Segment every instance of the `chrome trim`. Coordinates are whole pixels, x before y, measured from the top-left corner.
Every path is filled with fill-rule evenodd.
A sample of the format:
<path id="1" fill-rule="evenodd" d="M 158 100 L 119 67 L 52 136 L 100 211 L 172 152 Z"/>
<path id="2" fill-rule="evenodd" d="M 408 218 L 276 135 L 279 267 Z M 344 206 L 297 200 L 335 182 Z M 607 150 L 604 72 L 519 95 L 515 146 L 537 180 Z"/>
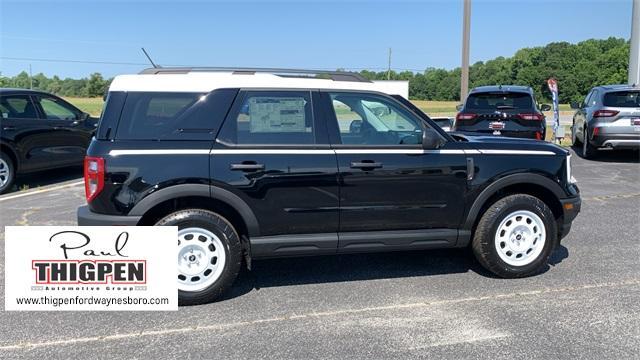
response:
<path id="1" fill-rule="evenodd" d="M 144 149 L 140 150 L 110 150 L 109 156 L 132 155 L 183 155 L 206 154 L 212 155 L 233 154 L 239 155 L 248 154 L 257 154 L 274 155 L 283 154 L 292 155 L 299 154 L 303 155 L 312 154 L 419 154 L 456 154 L 477 155 L 481 154 L 486 155 L 557 155 L 552 151 L 529 150 L 491 150 L 457 149 L 427 150 L 417 149 L 214 149 L 210 150 L 200 149 Z M 632 140 L 625 140 L 639 143 L 640 141 Z"/>

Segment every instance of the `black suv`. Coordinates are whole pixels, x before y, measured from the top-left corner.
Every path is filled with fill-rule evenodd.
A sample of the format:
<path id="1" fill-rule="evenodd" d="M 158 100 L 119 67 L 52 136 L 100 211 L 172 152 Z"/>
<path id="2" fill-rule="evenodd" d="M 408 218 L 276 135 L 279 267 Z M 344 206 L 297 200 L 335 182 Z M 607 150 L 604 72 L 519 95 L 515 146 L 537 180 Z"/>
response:
<path id="1" fill-rule="evenodd" d="M 97 120 L 57 96 L 44 92 L 33 90 L 0 88 L 0 110 L 1 114 L 0 125 L 0 194 L 10 189 L 17 174 L 26 173 L 68 166 L 80 166 L 96 128 Z"/>
<path id="2" fill-rule="evenodd" d="M 180 304 L 202 303 L 215 298 L 231 286 L 244 260 L 249 268 L 253 259 L 366 252 L 471 247 L 482 265 L 500 277 L 525 277 L 543 270 L 552 251 L 567 233 L 581 206 L 579 192 L 572 177 L 568 150 L 545 142 L 493 137 L 469 137 L 447 134 L 405 98 L 376 92 L 376 85 L 351 73 L 323 73 L 315 78 L 289 70 L 284 74 L 254 70 L 178 69 L 154 69 L 139 75 L 117 76 L 112 83 L 97 134 L 90 147 L 85 162 L 85 180 L 88 205 L 78 208 L 79 225 L 178 225 L 177 276 Z"/>
<path id="3" fill-rule="evenodd" d="M 546 125 L 545 116 L 537 107 L 533 91 L 530 87 L 507 85 L 509 86 L 483 86 L 472 89 L 457 115 L 454 127 L 454 131 L 472 134 L 499 135 L 503 136 L 544 140 L 546 132 Z M 547 111 L 551 108 L 547 103 L 541 106 L 541 111 Z"/>

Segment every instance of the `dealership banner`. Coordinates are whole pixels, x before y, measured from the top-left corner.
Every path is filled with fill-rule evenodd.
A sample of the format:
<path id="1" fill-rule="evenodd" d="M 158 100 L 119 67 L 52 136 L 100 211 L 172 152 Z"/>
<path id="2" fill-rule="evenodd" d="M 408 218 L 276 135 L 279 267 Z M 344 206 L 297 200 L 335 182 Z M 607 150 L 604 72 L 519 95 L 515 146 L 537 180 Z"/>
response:
<path id="1" fill-rule="evenodd" d="M 73 226 L 10 226 L 5 228 L 5 309 L 28 311 L 65 311 L 178 310 L 176 269 L 177 227 Z"/>

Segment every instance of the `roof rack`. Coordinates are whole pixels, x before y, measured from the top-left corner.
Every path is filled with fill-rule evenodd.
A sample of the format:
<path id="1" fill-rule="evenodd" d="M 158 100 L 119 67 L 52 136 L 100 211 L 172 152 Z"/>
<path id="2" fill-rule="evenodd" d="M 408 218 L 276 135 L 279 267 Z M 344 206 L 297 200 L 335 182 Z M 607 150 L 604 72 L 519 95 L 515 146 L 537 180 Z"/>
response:
<path id="1" fill-rule="evenodd" d="M 295 69 L 273 68 L 247 68 L 225 67 L 162 67 L 158 68 L 146 68 L 138 74 L 183 74 L 193 72 L 232 72 L 235 74 L 242 74 L 269 73 L 279 76 L 286 77 L 296 77 L 330 79 L 336 81 L 372 82 L 359 73 L 342 71 L 312 70 Z"/>

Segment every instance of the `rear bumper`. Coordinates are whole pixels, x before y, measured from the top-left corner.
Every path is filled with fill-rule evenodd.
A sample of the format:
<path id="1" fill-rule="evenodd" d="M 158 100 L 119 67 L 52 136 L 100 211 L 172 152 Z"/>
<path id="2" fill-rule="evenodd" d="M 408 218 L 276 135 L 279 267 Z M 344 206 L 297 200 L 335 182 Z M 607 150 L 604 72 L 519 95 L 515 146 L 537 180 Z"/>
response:
<path id="1" fill-rule="evenodd" d="M 571 228 L 572 222 L 577 216 L 581 209 L 581 199 L 578 195 L 578 197 L 560 200 L 562 207 L 563 214 L 561 223 L 558 224 L 559 240 L 565 237 L 569 232 Z"/>
<path id="2" fill-rule="evenodd" d="M 90 210 L 88 206 L 80 206 L 77 211 L 77 221 L 79 226 L 135 226 L 140 220 L 142 216 L 125 216 L 101 214 L 95 213 Z"/>
<path id="3" fill-rule="evenodd" d="M 640 148 L 640 131 L 639 133 L 629 134 L 605 134 L 594 136 L 590 143 L 593 145 L 599 147 L 624 148 Z"/>
<path id="4" fill-rule="evenodd" d="M 531 130 L 501 130 L 497 132 L 493 130 L 488 130 L 484 129 L 480 130 L 475 130 L 472 128 L 466 128 L 463 126 L 454 129 L 454 131 L 460 132 L 471 135 L 495 136 L 510 137 L 516 138 L 539 139 L 544 139 L 545 135 L 545 129 Z"/>

